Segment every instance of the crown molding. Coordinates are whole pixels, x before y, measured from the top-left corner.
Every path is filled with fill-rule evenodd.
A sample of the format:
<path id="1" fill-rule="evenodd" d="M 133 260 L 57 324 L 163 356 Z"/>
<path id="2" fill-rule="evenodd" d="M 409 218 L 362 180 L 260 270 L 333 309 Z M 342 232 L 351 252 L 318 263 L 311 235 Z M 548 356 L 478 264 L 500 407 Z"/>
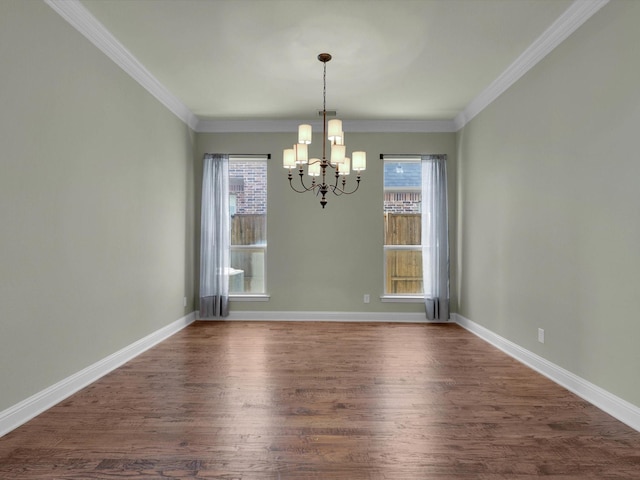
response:
<path id="1" fill-rule="evenodd" d="M 194 130 L 199 119 L 175 96 L 150 73 L 102 24 L 83 6 L 79 0 L 44 0 L 44 2 L 76 29 L 150 93 L 168 109 L 190 127 Z"/>
<path id="2" fill-rule="evenodd" d="M 297 131 L 299 123 L 305 123 L 310 124 L 315 128 L 315 122 L 304 120 L 299 121 L 293 120 L 222 120 L 200 119 L 196 125 L 195 131 L 199 133 L 287 133 Z"/>
<path id="3" fill-rule="evenodd" d="M 497 78 L 475 98 L 452 120 L 363 120 L 343 121 L 350 132 L 387 133 L 434 133 L 458 131 L 483 110 L 606 4 L 610 0 L 575 0 L 568 9 L 555 21 Z M 200 119 L 161 83 L 77 0 L 42 0 L 89 40 L 180 119 L 192 129 L 201 133 L 272 133 L 296 131 L 299 123 L 321 124 L 317 122 L 282 120 L 212 120 Z"/>
<path id="4" fill-rule="evenodd" d="M 498 77 L 482 92 L 465 107 L 454 119 L 456 130 L 462 129 L 465 125 L 539 62 L 599 10 L 609 2 L 609 0 L 575 0 L 568 9 L 557 19 Z"/>
<path id="5" fill-rule="evenodd" d="M 349 132 L 376 133 L 439 133 L 456 132 L 456 124 L 451 120 L 368 120 L 350 121 L 346 120 L 342 123 L 347 127 Z"/>
<path id="6" fill-rule="evenodd" d="M 318 120 L 311 121 L 307 120 L 209 120 L 201 119 L 195 127 L 195 131 L 201 133 L 285 133 L 296 132 L 300 123 L 311 124 L 314 130 L 322 131 L 322 122 Z M 453 120 L 343 120 L 345 130 L 351 133 L 428 133 L 455 132 L 457 128 Z"/>

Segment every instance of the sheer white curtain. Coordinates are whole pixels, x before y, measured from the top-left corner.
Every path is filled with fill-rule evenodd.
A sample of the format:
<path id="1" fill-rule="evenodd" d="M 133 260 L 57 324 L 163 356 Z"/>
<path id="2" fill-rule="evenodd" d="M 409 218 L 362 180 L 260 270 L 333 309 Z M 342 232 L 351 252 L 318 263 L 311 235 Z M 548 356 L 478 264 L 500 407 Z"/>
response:
<path id="1" fill-rule="evenodd" d="M 229 199 L 229 160 L 228 155 L 218 155 L 206 154 L 204 159 L 202 193 L 201 226 L 200 283 L 200 305 L 199 310 L 200 318 L 214 318 L 225 317 L 229 315 L 229 280 L 230 258 L 230 222 Z"/>
<path id="2" fill-rule="evenodd" d="M 449 257 L 446 159 L 446 155 L 426 155 L 421 157 L 422 167 L 422 243 L 423 279 L 426 315 L 427 319 L 447 321 L 449 317 Z"/>

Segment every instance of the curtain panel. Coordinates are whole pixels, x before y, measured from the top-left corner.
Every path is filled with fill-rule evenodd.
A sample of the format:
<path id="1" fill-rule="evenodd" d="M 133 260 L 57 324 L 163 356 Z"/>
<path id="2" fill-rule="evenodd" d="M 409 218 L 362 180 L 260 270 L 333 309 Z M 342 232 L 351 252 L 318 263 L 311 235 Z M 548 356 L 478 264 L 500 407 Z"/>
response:
<path id="1" fill-rule="evenodd" d="M 446 155 L 426 155 L 421 157 L 422 167 L 422 246 L 423 278 L 425 307 L 427 319 L 447 321 L 449 317 L 449 256 L 447 188 Z"/>
<path id="2" fill-rule="evenodd" d="M 200 279 L 199 312 L 200 318 L 217 318 L 229 316 L 229 282 L 230 260 L 230 221 L 229 198 L 229 155 L 206 154 L 204 159 L 202 193 L 201 226 Z"/>

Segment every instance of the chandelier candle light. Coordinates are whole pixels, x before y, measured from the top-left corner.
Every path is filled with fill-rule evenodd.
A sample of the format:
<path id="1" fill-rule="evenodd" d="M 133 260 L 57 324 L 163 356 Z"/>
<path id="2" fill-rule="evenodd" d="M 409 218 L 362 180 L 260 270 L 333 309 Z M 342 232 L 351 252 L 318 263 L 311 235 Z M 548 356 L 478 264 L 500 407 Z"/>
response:
<path id="1" fill-rule="evenodd" d="M 332 59 L 331 55 L 327 53 L 320 53 L 317 59 L 324 63 L 323 82 L 323 132 L 322 159 L 308 157 L 308 145 L 311 144 L 312 132 L 312 125 L 304 124 L 298 126 L 298 143 L 283 151 L 283 166 L 288 169 L 288 178 L 291 188 L 298 193 L 304 193 L 310 191 L 322 196 L 320 202 L 324 209 L 327 203 L 326 195 L 330 190 L 334 195 L 351 194 L 358 190 L 361 178 L 361 172 L 366 169 L 366 153 L 362 151 L 354 151 L 351 159 L 346 156 L 346 149 L 343 129 L 341 120 L 333 119 L 327 122 L 326 99 L 326 63 Z M 346 183 L 346 178 L 350 173 L 351 168 L 357 173 L 355 189 L 347 192 Z M 294 187 L 292 171 L 296 166 L 299 170 L 301 189 Z M 335 179 L 333 183 L 327 184 L 327 167 L 335 169 Z M 307 172 L 311 179 L 311 184 L 307 186 L 304 180 L 304 164 L 308 168 Z M 326 148 L 328 142 L 331 146 L 330 159 L 326 158 Z"/>

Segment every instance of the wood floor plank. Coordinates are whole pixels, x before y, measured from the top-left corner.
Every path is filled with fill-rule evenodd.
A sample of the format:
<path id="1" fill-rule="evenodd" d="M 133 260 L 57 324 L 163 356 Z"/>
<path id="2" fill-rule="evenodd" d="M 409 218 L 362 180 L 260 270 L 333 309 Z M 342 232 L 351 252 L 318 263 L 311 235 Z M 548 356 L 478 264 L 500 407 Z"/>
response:
<path id="1" fill-rule="evenodd" d="M 197 322 L 147 352 L 0 439 L 0 479 L 169 479 L 343 479 L 524 480 L 543 477 L 549 480 L 640 479 L 640 434 L 455 325 L 377 323 L 267 322 Z"/>

